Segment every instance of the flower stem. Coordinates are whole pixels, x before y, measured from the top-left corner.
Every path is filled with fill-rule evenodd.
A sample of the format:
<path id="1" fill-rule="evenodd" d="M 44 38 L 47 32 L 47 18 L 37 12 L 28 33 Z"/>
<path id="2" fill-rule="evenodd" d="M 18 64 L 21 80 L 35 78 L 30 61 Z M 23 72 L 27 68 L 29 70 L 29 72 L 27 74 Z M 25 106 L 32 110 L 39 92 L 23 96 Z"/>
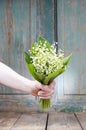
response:
<path id="1" fill-rule="evenodd" d="M 40 99 L 39 104 L 40 102 L 40 105 L 43 110 L 47 109 L 51 106 L 51 102 L 50 99 Z"/>

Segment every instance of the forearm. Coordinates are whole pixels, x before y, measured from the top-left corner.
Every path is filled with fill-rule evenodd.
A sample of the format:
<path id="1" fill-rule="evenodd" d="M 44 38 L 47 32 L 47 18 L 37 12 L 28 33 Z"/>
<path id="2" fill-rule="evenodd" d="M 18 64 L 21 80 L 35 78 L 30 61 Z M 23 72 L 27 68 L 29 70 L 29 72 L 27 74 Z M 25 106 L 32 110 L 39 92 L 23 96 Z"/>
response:
<path id="1" fill-rule="evenodd" d="M 37 81 L 32 81 L 24 77 L 17 73 L 9 67 L 0 62 L 0 84 L 2 84 L 13 89 L 22 91 L 33 95 L 34 96 L 40 96 L 40 97 L 45 99 L 46 97 L 46 99 L 51 97 L 53 93 L 53 86 L 55 86 L 55 84 L 53 81 L 49 86 L 45 85 L 45 86 L 40 83 Z"/>
<path id="2" fill-rule="evenodd" d="M 26 78 L 25 78 L 17 73 L 7 66 L 0 62 L 0 84 L 2 84 L 8 87 L 18 90 L 26 91 L 26 87 L 27 87 L 30 87 L 28 85 L 28 83 L 31 87 L 31 81 Z M 28 94 L 30 90 L 29 89 L 30 88 L 28 88 L 28 92 Z"/>

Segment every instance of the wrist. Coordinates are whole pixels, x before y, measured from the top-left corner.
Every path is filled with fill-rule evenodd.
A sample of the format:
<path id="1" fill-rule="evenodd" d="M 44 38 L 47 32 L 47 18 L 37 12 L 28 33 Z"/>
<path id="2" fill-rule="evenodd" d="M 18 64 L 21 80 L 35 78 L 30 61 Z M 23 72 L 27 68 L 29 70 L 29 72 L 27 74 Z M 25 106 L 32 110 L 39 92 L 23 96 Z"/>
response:
<path id="1" fill-rule="evenodd" d="M 20 90 L 26 93 L 29 93 L 30 95 L 31 91 L 32 81 L 24 77 L 21 77 L 20 80 L 21 80 L 20 83 L 22 80 L 22 84 L 20 86 Z"/>

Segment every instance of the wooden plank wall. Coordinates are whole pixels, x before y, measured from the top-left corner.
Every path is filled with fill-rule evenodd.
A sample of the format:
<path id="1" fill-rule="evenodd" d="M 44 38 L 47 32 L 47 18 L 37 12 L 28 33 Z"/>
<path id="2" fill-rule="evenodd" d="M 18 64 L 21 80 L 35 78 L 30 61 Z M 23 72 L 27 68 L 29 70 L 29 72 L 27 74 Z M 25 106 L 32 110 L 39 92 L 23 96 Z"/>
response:
<path id="1" fill-rule="evenodd" d="M 86 67 L 85 63 L 86 63 L 85 59 L 86 55 L 86 42 L 85 44 L 86 38 L 86 12 L 86 0 L 58 0 L 58 38 L 59 48 L 60 48 L 64 49 L 65 55 L 72 53 L 72 57 L 71 62 L 66 72 L 62 75 L 57 78 L 57 83 L 56 94 L 58 94 L 56 98 L 55 98 L 57 102 L 55 105 L 56 111 L 59 105 L 60 110 L 65 111 L 81 111 L 86 110 L 86 86 L 85 82 L 86 76 Z M 59 100 L 60 99 L 62 100 Z"/>
<path id="2" fill-rule="evenodd" d="M 28 72 L 26 66 L 23 55 L 24 51 L 30 49 L 31 42 L 36 40 L 39 34 L 40 35 L 41 35 L 48 39 L 51 43 L 53 42 L 54 38 L 54 24 L 53 26 L 54 20 L 54 2 L 53 0 L 47 1 L 49 0 L 1 0 L 0 3 L 0 60 L 9 66 L 17 72 L 22 75 L 28 78 L 32 79 L 32 78 Z M 0 86 L 0 110 L 17 110 L 17 108 L 21 109 L 21 107 L 24 108 L 25 104 L 28 104 L 31 106 L 33 105 L 32 101 L 32 99 L 34 103 L 37 100 L 32 96 L 23 94 L 22 92 L 13 90 L 4 86 Z"/>
<path id="3" fill-rule="evenodd" d="M 36 0 L 38 1 L 32 0 L 28 0 L 30 1 L 24 0 L 1 0 L 0 3 L 0 43 L 0 60 L 1 60 L 5 63 L 11 67 L 16 71 L 21 74 L 25 76 L 30 77 L 29 73 L 27 72 L 27 68 L 26 68 L 23 55 L 24 51 L 30 49 L 30 46 L 32 41 L 36 41 L 38 35 L 41 35 L 45 37 L 51 42 L 53 42 L 54 33 L 53 24 L 54 18 L 53 13 L 53 0 L 50 0 L 49 5 L 47 0 L 45 3 L 45 0 L 44 1 L 40 0 L 42 1 Z M 0 94 L 1 93 L 12 93 L 11 89 L 1 88 Z"/>
<path id="4" fill-rule="evenodd" d="M 62 92 L 61 94 L 70 95 L 72 94 L 77 95 L 86 95 L 86 86 L 85 82 L 86 76 L 86 68 L 85 63 L 86 51 L 85 53 L 86 47 L 86 43 L 85 45 L 86 37 L 86 12 L 85 14 L 86 6 L 86 0 L 65 0 L 67 1 L 62 0 L 58 0 L 58 25 L 59 43 L 59 47 L 65 48 L 64 49 L 66 55 L 70 53 L 72 53 L 72 58 L 71 63 L 69 67 L 69 68 L 65 74 L 61 76 L 59 80 L 62 78 L 61 88 Z M 60 86 L 59 84 L 58 86 Z M 60 81 L 59 82 L 60 84 Z"/>
<path id="5" fill-rule="evenodd" d="M 32 78 L 28 72 L 25 63 L 23 55 L 23 52 L 28 49 L 29 49 L 32 41 L 36 40 L 37 36 L 41 34 L 43 36 L 49 40 L 52 44 L 54 41 L 54 0 L 1 0 L 0 3 L 0 60 L 11 67 L 12 68 L 17 72 L 22 75 L 28 78 L 32 79 Z M 53 102 L 53 107 L 52 109 L 56 110 L 60 110 L 69 111 L 71 108 L 71 111 L 81 111 L 86 110 L 86 89 L 85 85 L 86 73 L 85 59 L 86 55 L 85 51 L 86 49 L 85 39 L 86 40 L 85 36 L 86 32 L 86 10 L 86 0 L 58 0 L 58 4 L 57 8 L 58 14 L 58 32 L 59 48 L 64 48 L 65 53 L 66 55 L 72 52 L 72 58 L 71 63 L 67 71 L 64 75 L 59 76 L 56 80 L 57 84 L 56 83 L 55 94 L 52 100 Z M 1 111 L 10 110 L 17 111 L 18 109 L 20 112 L 22 107 L 22 111 L 27 110 L 39 110 L 39 107 L 37 101 L 33 96 L 27 95 L 23 93 L 1 86 L 0 89 L 0 109 Z"/>

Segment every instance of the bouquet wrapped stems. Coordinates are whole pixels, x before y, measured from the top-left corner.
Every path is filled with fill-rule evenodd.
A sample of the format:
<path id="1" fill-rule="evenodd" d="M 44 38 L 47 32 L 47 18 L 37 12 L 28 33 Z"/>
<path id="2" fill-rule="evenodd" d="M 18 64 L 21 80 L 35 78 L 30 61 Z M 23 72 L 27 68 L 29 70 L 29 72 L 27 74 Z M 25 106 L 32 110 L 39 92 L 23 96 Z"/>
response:
<path id="1" fill-rule="evenodd" d="M 40 99 L 39 104 L 40 102 L 40 105 L 43 110 L 48 108 L 51 107 L 51 100 L 49 99 Z"/>
<path id="2" fill-rule="evenodd" d="M 65 71 L 66 71 L 66 70 L 71 58 L 71 53 L 69 56 L 65 57 L 64 58 L 64 54 L 63 51 L 59 49 L 57 54 L 56 51 L 56 47 L 51 45 L 46 39 L 40 36 L 39 36 L 37 41 L 36 43 L 32 43 L 31 49 L 27 52 L 24 52 L 24 56 L 27 66 L 28 69 L 31 74 L 34 78 L 35 79 L 41 83 L 45 85 L 49 85 L 54 79 Z M 51 102 L 50 99 L 40 99 L 40 101 L 39 102 L 42 109 L 46 109 L 50 107 L 51 106 Z"/>

